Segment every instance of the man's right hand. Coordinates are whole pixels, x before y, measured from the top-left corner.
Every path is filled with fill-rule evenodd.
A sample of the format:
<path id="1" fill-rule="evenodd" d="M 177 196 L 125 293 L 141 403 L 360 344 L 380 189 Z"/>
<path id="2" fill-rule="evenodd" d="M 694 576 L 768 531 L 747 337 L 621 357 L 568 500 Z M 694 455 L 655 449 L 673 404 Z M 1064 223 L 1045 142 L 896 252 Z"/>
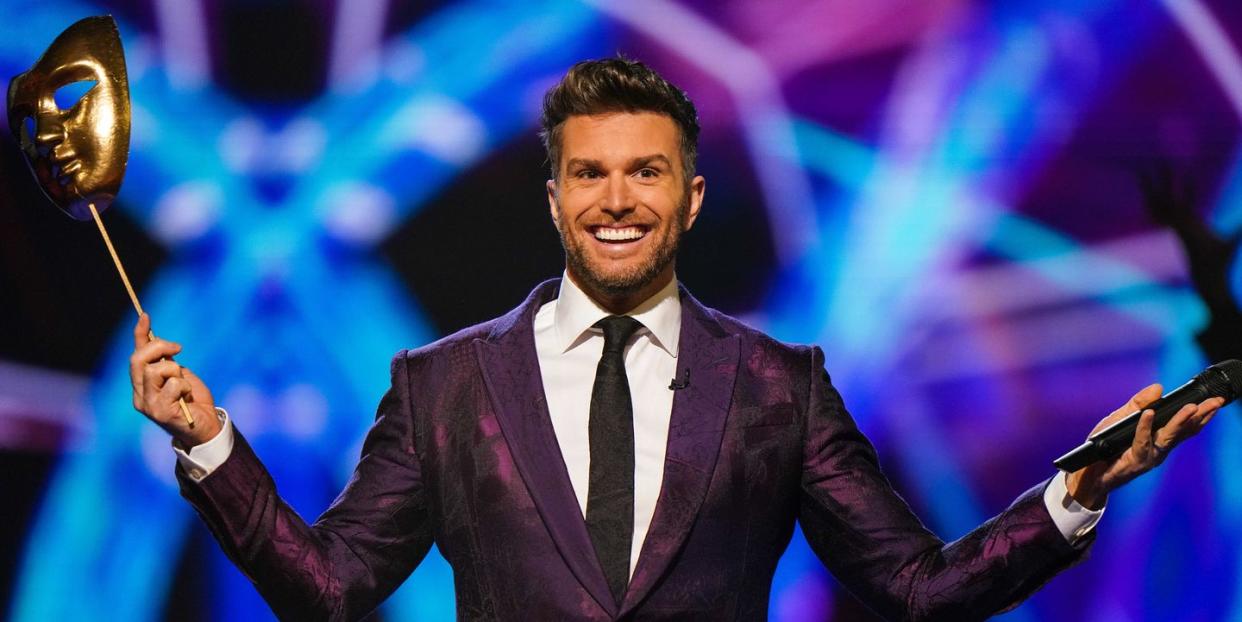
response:
<path id="1" fill-rule="evenodd" d="M 134 350 L 130 358 L 130 370 L 134 407 L 170 434 L 186 449 L 209 441 L 219 433 L 221 427 L 210 391 L 202 381 L 188 369 L 173 361 L 171 357 L 181 351 L 179 344 L 152 337 L 150 329 L 150 317 L 143 313 L 134 328 Z M 194 427 L 188 425 L 180 408 L 179 399 L 184 399 L 194 421 Z"/>

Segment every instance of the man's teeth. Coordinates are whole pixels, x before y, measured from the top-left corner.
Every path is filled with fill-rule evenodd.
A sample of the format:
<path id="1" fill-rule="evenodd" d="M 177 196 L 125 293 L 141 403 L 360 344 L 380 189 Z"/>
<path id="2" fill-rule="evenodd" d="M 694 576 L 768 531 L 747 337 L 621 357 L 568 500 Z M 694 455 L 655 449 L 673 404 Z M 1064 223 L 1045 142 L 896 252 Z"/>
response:
<path id="1" fill-rule="evenodd" d="M 635 240 L 641 238 L 645 235 L 645 231 L 639 227 L 616 228 L 601 227 L 596 229 L 594 234 L 597 239 L 609 241 Z"/>

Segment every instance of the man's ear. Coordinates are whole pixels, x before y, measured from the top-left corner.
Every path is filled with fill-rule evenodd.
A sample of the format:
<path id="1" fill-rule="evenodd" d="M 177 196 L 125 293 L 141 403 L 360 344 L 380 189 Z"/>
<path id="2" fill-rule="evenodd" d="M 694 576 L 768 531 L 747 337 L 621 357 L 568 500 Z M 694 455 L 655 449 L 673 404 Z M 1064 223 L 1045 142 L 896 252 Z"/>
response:
<path id="1" fill-rule="evenodd" d="M 551 217 L 554 225 L 559 233 L 560 229 L 559 217 L 560 213 L 557 201 L 556 186 L 556 179 L 550 179 L 546 181 L 546 188 L 547 196 Z"/>
<path id="2" fill-rule="evenodd" d="M 688 190 L 689 194 L 689 204 L 686 224 L 684 229 L 690 230 L 697 218 L 702 205 L 705 194 L 705 178 L 699 174 L 691 180 Z"/>

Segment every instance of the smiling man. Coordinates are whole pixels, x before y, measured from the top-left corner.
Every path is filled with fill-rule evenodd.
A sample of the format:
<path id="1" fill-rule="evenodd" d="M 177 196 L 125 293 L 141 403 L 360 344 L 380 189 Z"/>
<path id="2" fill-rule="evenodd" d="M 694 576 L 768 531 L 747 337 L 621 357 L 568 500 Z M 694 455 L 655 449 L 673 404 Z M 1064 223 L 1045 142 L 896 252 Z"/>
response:
<path id="1" fill-rule="evenodd" d="M 613 313 L 622 314 L 649 298 L 673 280 L 674 263 L 681 235 L 692 226 L 702 204 L 705 182 L 701 176 L 692 176 L 694 151 L 683 146 L 682 132 L 671 115 L 641 110 L 598 110 L 562 118 L 565 113 L 550 106 L 544 120 L 547 142 L 554 178 L 546 183 L 553 221 L 561 235 L 569 277 L 593 294 L 593 298 Z M 554 90 L 549 103 L 567 96 Z"/>
<path id="2" fill-rule="evenodd" d="M 797 523 L 815 552 L 839 580 L 876 611 L 893 619 L 980 619 L 1014 605 L 1084 554 L 1108 492 L 1159 464 L 1174 445 L 1203 428 L 1221 400 L 1186 407 L 1156 433 L 1148 410 L 1132 447 L 1116 460 L 1037 484 L 998 516 L 949 545 L 922 526 L 882 473 L 875 452 L 842 406 L 817 347 L 786 345 L 698 303 L 674 278 L 678 243 L 700 214 L 706 182 L 694 174 L 698 126 L 694 107 L 682 92 L 639 62 L 612 59 L 578 63 L 545 97 L 543 127 L 552 175 L 546 186 L 551 215 L 566 250 L 565 275 L 536 287 L 524 303 L 506 315 L 393 358 L 392 379 L 349 485 L 316 523 L 308 525 L 280 499 L 268 472 L 198 378 L 169 359 L 178 345 L 148 338 L 149 319 L 138 321 L 131 367 L 135 407 L 174 435 L 181 488 L 230 556 L 282 618 L 351 620 L 366 616 L 405 579 L 434 543 L 453 567 L 459 619 L 492 620 L 766 620 L 771 579 Z M 1104 425 L 1158 398 L 1161 388 L 1152 384 L 1100 423 Z M 177 408 L 179 396 L 190 402 L 197 426 L 186 426 Z"/>

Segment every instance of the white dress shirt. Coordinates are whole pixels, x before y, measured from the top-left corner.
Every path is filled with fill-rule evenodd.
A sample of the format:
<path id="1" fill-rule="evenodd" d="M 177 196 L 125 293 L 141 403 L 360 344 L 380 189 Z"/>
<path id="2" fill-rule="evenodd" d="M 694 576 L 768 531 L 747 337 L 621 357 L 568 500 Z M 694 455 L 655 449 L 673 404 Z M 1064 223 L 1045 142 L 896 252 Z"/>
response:
<path id="1" fill-rule="evenodd" d="M 589 476 L 589 408 L 595 373 L 604 343 L 602 331 L 592 325 L 609 314 L 564 274 L 558 298 L 541 306 L 534 320 L 534 338 L 550 419 L 584 518 L 586 511 Z M 675 374 L 681 322 L 681 307 L 675 279 L 628 314 L 643 324 L 630 339 L 623 353 L 633 406 L 635 449 L 634 527 L 630 563 L 631 577 L 653 516 L 662 481 L 673 395 L 669 385 Z M 1056 527 L 1071 545 L 1091 531 L 1102 516 L 1103 510 L 1092 511 L 1080 505 L 1068 494 L 1064 474 L 1058 472 L 1044 491 L 1044 502 Z M 220 433 L 209 441 L 185 451 L 173 445 L 180 462 L 194 482 L 206 477 L 228 458 L 233 444 L 233 427 L 225 410 L 217 409 L 223 425 Z"/>
<path id="2" fill-rule="evenodd" d="M 537 312 L 534 323 L 534 339 L 550 417 L 583 517 L 586 513 L 590 464 L 589 433 L 589 411 L 596 370 L 603 350 L 604 340 L 602 330 L 592 326 L 612 313 L 601 307 L 565 275 L 562 279 L 558 298 L 543 305 Z M 681 324 L 681 308 L 676 279 L 672 280 L 655 295 L 627 313 L 642 324 L 625 346 L 624 357 L 633 410 L 635 457 L 633 534 L 630 559 L 631 577 L 654 512 L 662 481 L 674 391 L 668 387 L 676 374 L 677 353 Z"/>

